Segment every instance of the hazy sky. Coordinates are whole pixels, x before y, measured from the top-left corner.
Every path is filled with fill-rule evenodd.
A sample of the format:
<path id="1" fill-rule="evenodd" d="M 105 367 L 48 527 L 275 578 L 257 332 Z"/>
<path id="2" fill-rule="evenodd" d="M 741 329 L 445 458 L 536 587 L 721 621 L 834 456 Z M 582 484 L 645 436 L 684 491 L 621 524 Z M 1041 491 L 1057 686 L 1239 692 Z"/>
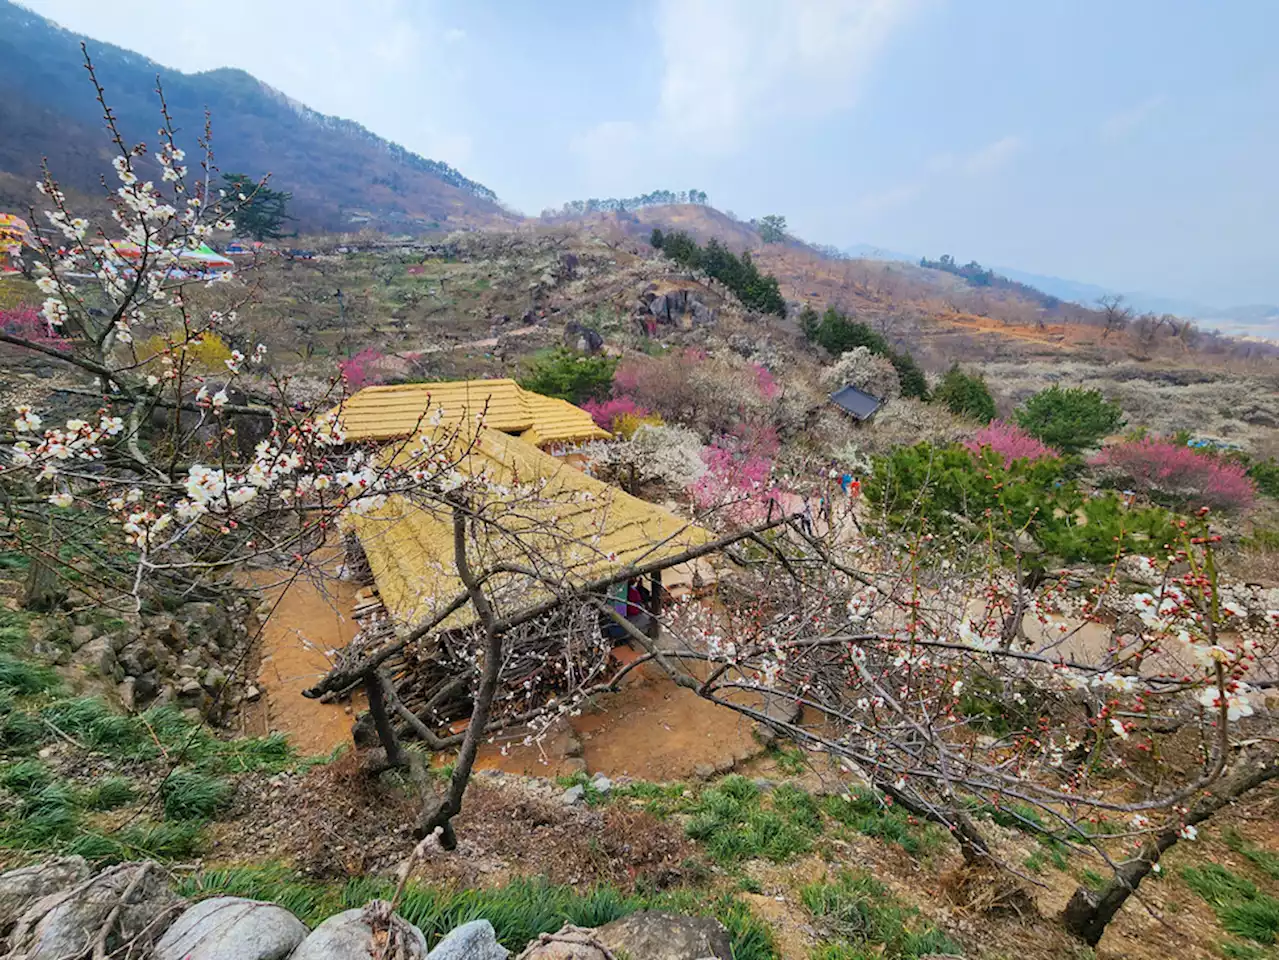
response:
<path id="1" fill-rule="evenodd" d="M 1279 110 L 1276 0 L 1123 0 L 775 0 L 546 0 L 542 2 L 387 0 L 132 0 L 124 7 L 95 0 L 22 0 L 70 29 L 133 49 L 183 71 L 238 66 L 320 111 L 348 117 L 422 154 L 450 162 L 525 213 L 588 196 L 628 196 L 657 188 L 706 190 L 714 204 L 745 218 L 777 211 L 805 239 L 842 246 L 863 243 L 932 256 L 942 253 L 1129 290 L 1192 298 L 1217 306 L 1278 301 Z"/>

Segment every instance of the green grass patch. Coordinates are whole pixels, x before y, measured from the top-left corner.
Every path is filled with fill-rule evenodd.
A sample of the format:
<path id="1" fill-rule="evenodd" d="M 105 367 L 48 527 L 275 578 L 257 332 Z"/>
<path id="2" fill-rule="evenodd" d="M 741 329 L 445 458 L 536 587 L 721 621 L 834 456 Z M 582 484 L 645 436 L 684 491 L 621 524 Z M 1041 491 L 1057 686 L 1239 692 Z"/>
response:
<path id="1" fill-rule="evenodd" d="M 1234 828 L 1228 828 L 1223 835 L 1223 841 L 1231 850 L 1243 856 L 1272 880 L 1280 880 L 1280 860 L 1277 853 L 1260 848 L 1250 843 L 1240 836 Z"/>
<path id="2" fill-rule="evenodd" d="M 896 844 L 915 857 L 935 852 L 946 843 L 940 832 L 927 824 L 912 823 L 912 818 L 903 808 L 883 802 L 871 789 L 856 788 L 847 795 L 829 795 L 823 798 L 822 809 L 829 817 L 863 834 Z"/>
<path id="3" fill-rule="evenodd" d="M 817 803 L 805 792 L 785 784 L 765 796 L 751 780 L 739 775 L 725 777 L 717 786 L 702 792 L 686 829 L 688 836 L 704 844 L 711 858 L 726 864 L 754 858 L 762 858 L 782 862 L 809 851 L 822 826 Z"/>
<path id="4" fill-rule="evenodd" d="M 541 933 L 556 931 L 567 922 L 586 927 L 598 926 L 640 909 L 658 909 L 717 916 L 729 929 L 735 960 L 772 960 L 776 955 L 769 930 L 739 902 L 728 896 L 708 896 L 705 892 L 684 890 L 629 894 L 604 886 L 581 891 L 537 879 L 523 879 L 499 888 L 458 890 L 408 885 L 400 904 L 399 914 L 423 930 L 430 948 L 453 928 L 480 917 L 491 921 L 502 945 L 516 952 Z M 180 881 L 177 892 L 192 898 L 233 895 L 279 903 L 311 926 L 338 911 L 361 906 L 377 897 L 390 898 L 392 883 L 367 877 L 336 884 L 309 880 L 283 867 L 271 865 L 205 872 Z"/>
<path id="5" fill-rule="evenodd" d="M 1280 923 L 1280 905 L 1275 897 L 1262 894 L 1252 882 L 1229 871 L 1217 864 L 1209 863 L 1202 867 L 1185 867 L 1180 874 L 1188 886 L 1211 906 L 1226 931 L 1242 938 L 1264 944 L 1275 944 Z"/>
<path id="6" fill-rule="evenodd" d="M 25 661 L 8 654 L 0 654 L 0 690 L 5 690 L 17 695 L 29 696 L 46 692 L 57 686 L 58 680 L 56 675 L 50 668 Z"/>
<path id="7" fill-rule="evenodd" d="M 929 954 L 959 952 L 955 944 L 940 931 L 920 918 L 918 910 L 899 903 L 884 886 L 865 873 L 842 871 L 835 882 L 818 883 L 803 887 L 801 896 L 806 908 L 837 938 L 825 945 L 816 956 L 826 960 L 851 960 L 862 957 L 882 957 L 888 960 L 907 960 Z"/>
<path id="8" fill-rule="evenodd" d="M 232 792 L 232 786 L 224 780 L 197 771 L 178 770 L 170 774 L 163 783 L 160 791 L 166 818 L 173 820 L 202 820 L 211 818 L 226 806 Z"/>
<path id="9" fill-rule="evenodd" d="M 130 781 L 122 777 L 106 777 L 83 792 L 80 797 L 80 805 L 90 811 L 103 811 L 115 809 L 133 802 L 137 795 Z"/>

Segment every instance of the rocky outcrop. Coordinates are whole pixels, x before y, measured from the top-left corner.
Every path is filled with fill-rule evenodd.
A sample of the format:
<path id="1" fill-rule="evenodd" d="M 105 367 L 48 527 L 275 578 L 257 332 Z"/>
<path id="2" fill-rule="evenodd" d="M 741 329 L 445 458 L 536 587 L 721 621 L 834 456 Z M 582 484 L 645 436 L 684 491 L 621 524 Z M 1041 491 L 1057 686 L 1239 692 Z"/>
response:
<path id="1" fill-rule="evenodd" d="M 731 942 L 726 928 L 716 919 L 709 917 L 693 917 L 658 911 L 639 911 L 598 928 L 594 933 L 600 942 L 613 953 L 649 960 L 703 960 L 709 958 L 732 960 Z"/>
<path id="2" fill-rule="evenodd" d="M 709 326 L 716 322 L 718 315 L 716 310 L 705 305 L 687 289 L 673 289 L 662 293 L 652 286 L 641 295 L 641 309 L 649 314 L 660 325 L 676 326 L 682 329 L 690 329 L 696 326 Z"/>
<path id="3" fill-rule="evenodd" d="M 180 915 L 158 941 L 152 960 L 284 960 L 308 935 L 308 928 L 289 911 L 277 905 L 236 897 L 218 897 L 200 902 Z"/>
<path id="4" fill-rule="evenodd" d="M 248 694 L 245 684 L 231 681 L 232 666 L 240 661 L 243 645 L 249 641 L 245 622 L 252 614 L 248 598 L 240 597 L 223 604 L 202 601 L 184 604 L 173 611 L 106 619 L 90 609 L 72 615 L 59 612 L 33 621 L 30 631 L 31 652 L 55 664 L 70 666 L 113 685 L 121 703 L 130 713 L 165 703 L 198 712 L 201 718 L 215 724 L 223 722 L 231 709 Z"/>
<path id="5" fill-rule="evenodd" d="M 77 856 L 40 863 L 10 871 L 0 876 L 0 938 L 4 937 L 27 909 L 40 899 L 74 886 L 88 879 L 90 872 L 85 859 Z"/>
<path id="6" fill-rule="evenodd" d="M 78 960 L 91 956 L 98 944 L 107 956 L 129 944 L 136 955 L 147 956 L 151 946 L 163 931 L 167 921 L 177 914 L 185 902 L 170 889 L 159 866 L 150 862 L 122 864 L 108 869 L 91 879 L 47 895 L 34 902 L 22 913 L 10 937 L 10 956 L 18 960 Z"/>
<path id="7" fill-rule="evenodd" d="M 476 920 L 465 924 L 453 930 L 436 945 L 427 956 L 427 960 L 507 960 L 509 952 L 498 943 L 494 929 L 488 920 Z"/>
<path id="8" fill-rule="evenodd" d="M 604 338 L 598 331 L 576 321 L 572 320 L 566 323 L 564 330 L 564 341 L 565 345 L 582 353 L 596 354 L 604 347 Z"/>
<path id="9" fill-rule="evenodd" d="M 369 960 L 375 932 L 370 916 L 377 906 L 376 902 L 362 909 L 354 909 L 332 916 L 319 925 L 290 955 L 290 960 Z M 401 942 L 399 953 L 390 952 L 385 955 L 411 960 L 422 960 L 427 954 L 425 937 L 420 930 L 395 916 L 391 935 L 398 935 Z"/>
<path id="10" fill-rule="evenodd" d="M 490 921 L 478 919 L 455 928 L 428 953 L 423 932 L 393 912 L 391 903 L 380 900 L 334 915 L 311 931 L 287 909 L 275 904 L 236 897 L 215 897 L 190 906 L 171 889 L 162 870 L 152 862 L 120 864 L 91 877 L 83 858 L 73 857 L 0 873 L 0 955 L 15 960 L 88 960 L 96 956 L 128 955 L 163 960 L 368 960 L 372 955 L 405 960 L 509 960 Z M 592 930 L 567 925 L 555 933 L 542 934 L 529 944 L 517 960 L 604 960 L 623 956 L 646 960 L 732 960 L 728 931 L 714 918 L 685 916 L 657 911 L 641 911 Z"/>

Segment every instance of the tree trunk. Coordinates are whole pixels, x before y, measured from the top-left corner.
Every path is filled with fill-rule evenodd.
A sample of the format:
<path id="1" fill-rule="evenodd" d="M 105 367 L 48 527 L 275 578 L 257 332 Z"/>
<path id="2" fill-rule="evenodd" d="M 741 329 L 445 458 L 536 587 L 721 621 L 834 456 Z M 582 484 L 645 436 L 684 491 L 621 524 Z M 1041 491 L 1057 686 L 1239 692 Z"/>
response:
<path id="1" fill-rule="evenodd" d="M 474 696 L 472 713 L 459 753 L 448 789 L 444 797 L 425 804 L 414 833 L 420 840 L 440 828 L 440 843 L 445 850 L 456 848 L 456 837 L 450 820 L 462 810 L 462 803 L 481 740 L 485 733 L 501 670 L 503 638 L 497 627 L 497 618 L 479 582 L 471 569 L 466 554 L 466 515 L 460 507 L 454 506 L 454 535 L 455 561 L 460 578 L 468 592 L 471 603 L 485 632 L 484 657 L 479 686 Z"/>
<path id="2" fill-rule="evenodd" d="M 1099 942 L 1107 925 L 1159 860 L 1160 856 L 1179 840 L 1182 826 L 1170 826 L 1147 841 L 1141 856 L 1121 864 L 1109 885 L 1098 894 L 1079 886 L 1061 915 L 1061 920 L 1070 932 L 1094 947 Z M 1255 787 L 1277 776 L 1277 761 L 1258 755 L 1242 759 L 1240 770 L 1230 779 L 1220 780 L 1213 790 L 1194 804 L 1186 818 L 1186 824 L 1193 826 L 1209 818 L 1219 810 Z"/>

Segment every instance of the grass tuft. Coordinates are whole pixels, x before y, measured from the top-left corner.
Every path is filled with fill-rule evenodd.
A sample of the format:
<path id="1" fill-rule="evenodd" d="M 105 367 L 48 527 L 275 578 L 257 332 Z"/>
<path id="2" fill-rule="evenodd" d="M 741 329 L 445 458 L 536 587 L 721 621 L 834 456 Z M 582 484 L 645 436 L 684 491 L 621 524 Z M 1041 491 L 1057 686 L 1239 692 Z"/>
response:
<path id="1" fill-rule="evenodd" d="M 786 785 L 777 788 L 766 800 L 752 781 L 739 775 L 732 775 L 723 779 L 716 787 L 705 790 L 699 798 L 685 833 L 703 843 L 712 858 L 724 864 L 758 857 L 781 862 L 809 851 L 822 825 L 817 806 L 807 793 Z"/>
<path id="2" fill-rule="evenodd" d="M 232 792 L 232 786 L 224 780 L 193 770 L 178 770 L 169 775 L 161 787 L 161 795 L 166 818 L 172 820 L 208 820 L 227 805 Z"/>
<path id="3" fill-rule="evenodd" d="M 1252 882 L 1236 875 L 1217 864 L 1209 863 L 1202 867 L 1185 867 L 1180 874 L 1188 886 L 1212 907 L 1225 930 L 1243 938 L 1264 944 L 1275 944 L 1277 940 L 1277 929 L 1280 925 L 1280 904 L 1275 897 L 1262 894 Z"/>
<path id="4" fill-rule="evenodd" d="M 1228 828 L 1223 835 L 1224 842 L 1231 850 L 1243 856 L 1272 880 L 1280 880 L 1280 858 L 1277 853 L 1260 848 L 1250 843 L 1240 836 L 1234 828 Z"/>
<path id="5" fill-rule="evenodd" d="M 843 870 L 834 882 L 812 884 L 801 889 L 802 900 L 814 917 L 822 922 L 838 940 L 829 943 L 816 955 L 823 960 L 855 960 L 862 957 L 882 957 L 888 960 L 908 960 L 931 954 L 956 952 L 956 947 L 941 931 L 921 920 L 916 909 L 899 904 L 884 886 L 867 874 Z"/>
<path id="6" fill-rule="evenodd" d="M 946 839 L 928 824 L 913 823 L 910 815 L 903 808 L 883 802 L 873 791 L 865 788 L 856 788 L 845 796 L 832 794 L 823 798 L 822 809 L 831 818 L 862 833 L 902 847 L 907 852 L 915 856 L 926 855 L 941 849 Z"/>

